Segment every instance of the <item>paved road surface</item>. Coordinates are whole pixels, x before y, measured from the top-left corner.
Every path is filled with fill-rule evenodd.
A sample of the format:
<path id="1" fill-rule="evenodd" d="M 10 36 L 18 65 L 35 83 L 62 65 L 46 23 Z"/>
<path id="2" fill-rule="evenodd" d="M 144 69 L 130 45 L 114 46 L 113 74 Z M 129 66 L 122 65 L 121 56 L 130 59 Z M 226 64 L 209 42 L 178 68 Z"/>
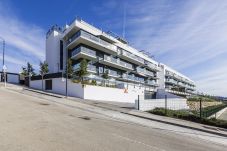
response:
<path id="1" fill-rule="evenodd" d="M 227 110 L 219 116 L 218 119 L 227 120 Z"/>
<path id="2" fill-rule="evenodd" d="M 91 112 L 81 109 L 59 104 L 35 97 L 21 94 L 0 88 L 0 150 L 7 151 L 73 151 L 77 150 L 86 151 L 146 151 L 150 150 L 155 151 L 188 151 L 186 150 L 199 151 L 211 150 L 214 151 L 222 151 L 226 149 L 226 146 L 220 145 L 197 138 L 183 135 L 169 131 L 165 131 L 157 128 L 148 127 L 129 122 L 119 120 L 93 112 Z"/>

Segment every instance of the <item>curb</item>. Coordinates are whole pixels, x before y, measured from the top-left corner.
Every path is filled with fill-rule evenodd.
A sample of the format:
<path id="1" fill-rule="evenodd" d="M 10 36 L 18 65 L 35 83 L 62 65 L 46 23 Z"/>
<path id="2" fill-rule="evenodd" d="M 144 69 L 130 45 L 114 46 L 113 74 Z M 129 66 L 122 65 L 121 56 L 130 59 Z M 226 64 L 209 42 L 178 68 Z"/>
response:
<path id="1" fill-rule="evenodd" d="M 172 125 L 181 127 L 186 128 L 193 129 L 191 130 L 196 130 L 208 133 L 217 135 L 225 137 L 227 137 L 227 134 L 224 134 L 212 131 L 207 130 L 194 127 L 184 125 L 170 122 L 166 121 L 164 121 L 160 120 L 147 117 L 145 117 L 140 115 L 132 114 L 133 113 L 120 112 L 122 113 L 133 116 L 145 119 L 154 121 L 158 122 Z"/>
<path id="2" fill-rule="evenodd" d="M 64 97 L 53 94 L 47 92 L 43 92 L 31 89 L 25 88 L 22 89 L 25 90 L 38 93 L 40 94 L 44 94 L 45 95 L 54 97 L 59 98 L 64 98 Z"/>

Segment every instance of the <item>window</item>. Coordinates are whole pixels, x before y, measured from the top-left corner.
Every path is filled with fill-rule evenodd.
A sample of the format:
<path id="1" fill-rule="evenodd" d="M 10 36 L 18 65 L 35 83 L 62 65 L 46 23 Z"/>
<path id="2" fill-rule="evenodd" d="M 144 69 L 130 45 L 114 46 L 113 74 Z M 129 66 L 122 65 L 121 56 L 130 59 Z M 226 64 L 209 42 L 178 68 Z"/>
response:
<path id="1" fill-rule="evenodd" d="M 63 70 L 63 41 L 61 39 L 60 44 L 60 70 Z"/>
<path id="2" fill-rule="evenodd" d="M 52 80 L 45 80 L 45 90 L 52 90 Z"/>

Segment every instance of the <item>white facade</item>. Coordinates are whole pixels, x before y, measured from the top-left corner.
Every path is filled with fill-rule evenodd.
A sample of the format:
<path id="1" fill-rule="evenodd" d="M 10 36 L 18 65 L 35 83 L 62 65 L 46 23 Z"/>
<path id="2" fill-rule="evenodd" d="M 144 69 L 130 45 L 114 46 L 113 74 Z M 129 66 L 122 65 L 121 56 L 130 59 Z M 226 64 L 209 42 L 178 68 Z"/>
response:
<path id="1" fill-rule="evenodd" d="M 114 82 L 118 83 L 116 88 L 111 88 L 87 85 L 82 88 L 77 84 L 69 82 L 68 93 L 69 95 L 87 99 L 113 101 L 130 102 L 134 102 L 138 95 L 144 94 L 145 92 L 152 94 L 158 90 L 156 89 L 164 89 L 168 92 L 184 96 L 190 95 L 194 91 L 195 83 L 187 77 L 165 65 L 154 60 L 144 53 L 130 46 L 124 39 L 105 32 L 87 23 L 80 19 L 76 19 L 71 24 L 66 26 L 63 30 L 56 26 L 54 26 L 48 31 L 46 39 L 46 60 L 49 66 L 50 73 L 65 72 L 66 60 L 71 59 L 75 70 L 79 69 L 81 60 L 85 58 L 88 62 L 88 72 L 91 74 L 87 77 L 98 77 L 99 80 L 106 71 Z M 65 94 L 65 86 L 58 78 L 54 78 L 52 86 L 52 91 L 61 94 Z M 39 82 L 32 81 L 31 86 L 35 88 L 41 87 Z M 171 85 L 171 78 L 177 82 Z M 174 73 L 172 77 L 167 74 L 168 72 Z M 122 93 L 126 90 L 131 93 Z M 93 93 L 97 95 L 89 95 Z M 180 79 L 175 78 L 180 76 Z"/>

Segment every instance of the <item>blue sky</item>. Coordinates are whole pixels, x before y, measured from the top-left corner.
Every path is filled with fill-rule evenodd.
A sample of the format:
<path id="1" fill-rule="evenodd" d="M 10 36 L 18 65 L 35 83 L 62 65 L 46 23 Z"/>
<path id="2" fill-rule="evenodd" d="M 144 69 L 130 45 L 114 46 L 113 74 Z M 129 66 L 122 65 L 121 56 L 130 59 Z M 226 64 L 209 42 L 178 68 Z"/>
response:
<path id="1" fill-rule="evenodd" d="M 37 1 L 23 0 L 0 0 L 0 35 L 6 39 L 6 61 L 9 71 L 14 72 L 20 72 L 21 66 L 25 65 L 27 61 L 31 62 L 37 69 L 39 62 L 45 60 L 45 34 L 52 24 L 57 24 L 62 26 L 71 21 L 74 17 L 79 16 L 86 21 L 104 30 L 110 30 L 120 35 L 123 33 L 123 20 L 125 11 L 125 37 L 131 45 L 141 50 L 146 50 L 155 56 L 155 59 L 168 65 L 188 76 L 192 79 L 196 81 L 197 89 L 210 94 L 227 96 L 227 7 L 227 0 L 221 0 L 189 0 L 180 1 L 174 0 L 127 0 L 123 1 L 117 0 L 95 0 L 91 1 L 85 0 L 41 0 Z M 0 62 L 2 57 L 2 53 L 0 53 Z"/>

